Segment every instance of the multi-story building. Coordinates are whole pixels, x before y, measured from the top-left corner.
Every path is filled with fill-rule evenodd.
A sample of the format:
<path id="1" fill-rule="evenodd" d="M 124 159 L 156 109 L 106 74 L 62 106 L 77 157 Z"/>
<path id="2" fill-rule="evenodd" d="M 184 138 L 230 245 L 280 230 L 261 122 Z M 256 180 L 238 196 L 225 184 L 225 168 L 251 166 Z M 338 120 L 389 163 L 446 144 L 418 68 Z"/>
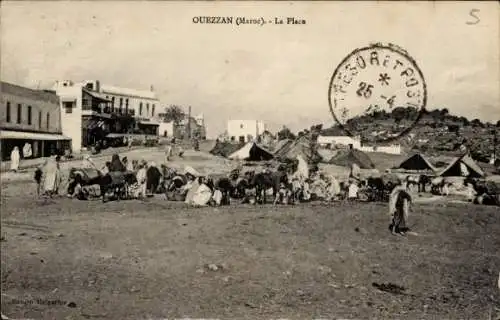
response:
<path id="1" fill-rule="evenodd" d="M 63 154 L 65 150 L 70 148 L 70 138 L 62 135 L 61 119 L 59 105 L 59 99 L 57 95 L 51 92 L 40 90 L 35 90 L 1 81 L 0 100 L 0 128 L 1 154 L 2 160 L 6 160 L 10 158 L 11 151 L 15 146 L 19 147 L 22 158 L 34 158 L 48 156 L 55 154 Z M 28 144 L 30 152 L 25 154 L 24 149 Z"/>
<path id="2" fill-rule="evenodd" d="M 257 120 L 229 120 L 227 126 L 227 131 L 229 139 L 232 141 L 248 142 L 249 140 L 253 140 L 266 131 L 266 126 L 264 122 Z"/>
<path id="3" fill-rule="evenodd" d="M 150 136 L 158 136 L 158 122 L 154 120 L 159 103 L 154 92 L 145 90 L 137 90 L 106 85 L 102 85 L 98 80 L 75 83 L 68 81 L 57 81 L 53 88 L 60 97 L 61 102 L 62 132 L 71 137 L 73 150 L 77 151 L 84 147 L 89 147 L 99 142 L 122 141 L 135 135 Z"/>

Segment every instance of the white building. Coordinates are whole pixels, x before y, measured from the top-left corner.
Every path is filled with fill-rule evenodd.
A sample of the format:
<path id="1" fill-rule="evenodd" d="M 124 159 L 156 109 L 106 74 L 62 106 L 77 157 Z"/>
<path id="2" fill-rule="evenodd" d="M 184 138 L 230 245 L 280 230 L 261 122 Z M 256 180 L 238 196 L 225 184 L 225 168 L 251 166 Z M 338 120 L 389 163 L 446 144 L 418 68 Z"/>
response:
<path id="1" fill-rule="evenodd" d="M 72 151 L 77 152 L 83 147 L 90 146 L 103 137 L 96 137 L 95 128 L 102 128 L 101 133 L 112 134 L 113 138 L 118 138 L 132 134 L 151 135 L 157 136 L 159 123 L 154 118 L 160 106 L 154 92 L 146 90 L 137 90 L 106 85 L 101 85 L 99 80 L 82 81 L 78 83 L 67 80 L 56 82 L 53 88 L 61 101 L 61 111 L 62 133 L 72 138 Z"/>
<path id="2" fill-rule="evenodd" d="M 198 125 L 202 127 L 205 127 L 204 119 L 204 115 L 205 114 L 201 113 L 194 117 L 194 118 L 197 124 Z"/>
<path id="3" fill-rule="evenodd" d="M 171 122 L 160 122 L 159 127 L 159 135 L 163 137 L 173 137 L 175 133 L 174 131 L 175 129 L 175 125 L 173 121 L 169 121 Z"/>
<path id="4" fill-rule="evenodd" d="M 266 126 L 263 121 L 255 120 L 229 120 L 227 126 L 227 131 L 229 139 L 233 141 L 238 141 L 247 142 L 250 140 L 254 139 L 265 131 L 266 131 Z"/>
<path id="5" fill-rule="evenodd" d="M 335 145 L 340 145 L 348 147 L 352 144 L 352 147 L 356 149 L 360 149 L 361 147 L 361 141 L 360 137 L 340 136 L 323 136 L 319 135 L 317 140 L 318 144 L 323 147 L 327 146 L 328 145 L 334 146 Z"/>

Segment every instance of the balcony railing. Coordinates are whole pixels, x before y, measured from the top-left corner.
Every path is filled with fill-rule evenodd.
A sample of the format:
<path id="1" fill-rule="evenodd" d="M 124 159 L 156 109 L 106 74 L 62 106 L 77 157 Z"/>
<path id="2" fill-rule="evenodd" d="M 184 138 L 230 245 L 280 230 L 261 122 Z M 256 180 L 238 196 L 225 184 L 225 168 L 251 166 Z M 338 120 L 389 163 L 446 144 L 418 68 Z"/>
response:
<path id="1" fill-rule="evenodd" d="M 99 113 L 111 114 L 122 115 L 135 116 L 136 112 L 136 110 L 132 108 L 128 109 L 116 107 L 114 107 L 109 104 L 101 103 L 97 105 L 93 105 L 93 106 L 88 103 L 82 103 L 82 110 L 93 111 Z"/>

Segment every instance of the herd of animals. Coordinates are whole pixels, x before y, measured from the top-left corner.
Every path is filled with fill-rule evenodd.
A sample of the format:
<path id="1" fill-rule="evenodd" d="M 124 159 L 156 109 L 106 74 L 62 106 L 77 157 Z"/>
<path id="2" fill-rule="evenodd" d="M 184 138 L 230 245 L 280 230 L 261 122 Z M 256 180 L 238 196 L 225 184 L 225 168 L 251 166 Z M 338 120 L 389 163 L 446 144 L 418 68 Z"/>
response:
<path id="1" fill-rule="evenodd" d="M 226 175 L 205 177 L 203 181 L 212 191 L 219 190 L 222 194 L 221 205 L 228 205 L 233 200 L 262 204 L 267 202 L 266 198 L 268 190 L 272 190 L 273 199 L 283 186 L 290 190 L 291 196 L 290 203 L 302 201 L 301 190 L 293 187 L 290 179 L 291 175 L 297 168 L 295 163 L 281 165 L 276 169 L 262 172 L 248 171 L 243 173 L 237 169 Z M 135 172 L 111 172 L 104 174 L 97 169 L 87 168 L 72 168 L 69 175 L 68 194 L 71 194 L 76 184 L 83 186 L 98 185 L 99 195 L 103 202 L 110 198 L 119 199 L 126 199 L 131 198 L 127 188 L 137 182 Z M 433 194 L 443 194 L 444 186 L 449 183 L 446 179 L 423 174 L 415 176 L 408 175 L 404 181 L 388 173 L 379 177 L 370 177 L 364 180 L 357 182 L 365 200 L 387 202 L 391 191 L 395 186 L 402 182 L 419 193 L 429 191 Z M 163 165 L 159 168 L 152 166 L 147 168 L 147 175 L 146 186 L 149 194 L 165 194 L 169 200 L 183 200 L 173 195 L 190 181 L 199 178 Z M 477 195 L 482 197 L 481 203 L 485 204 L 500 205 L 498 188 L 480 179 L 466 178 L 464 184 L 471 184 Z M 349 187 L 348 182 L 339 182 L 341 191 L 339 198 L 345 198 Z M 311 169 L 313 174 L 318 171 L 317 167 Z"/>

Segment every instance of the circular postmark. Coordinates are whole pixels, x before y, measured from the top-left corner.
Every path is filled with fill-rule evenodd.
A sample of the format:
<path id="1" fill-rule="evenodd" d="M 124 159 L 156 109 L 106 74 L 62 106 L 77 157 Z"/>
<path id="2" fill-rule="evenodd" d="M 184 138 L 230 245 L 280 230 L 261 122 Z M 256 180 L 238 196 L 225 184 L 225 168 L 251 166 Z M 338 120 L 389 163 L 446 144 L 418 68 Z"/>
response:
<path id="1" fill-rule="evenodd" d="M 387 142 L 395 140 L 408 133 L 419 121 L 425 109 L 427 98 L 427 90 L 425 80 L 421 71 L 414 60 L 404 49 L 392 44 L 385 45 L 379 43 L 354 50 L 338 65 L 333 74 L 330 81 L 328 96 L 330 111 L 337 124 L 350 136 L 356 136 L 365 134 L 368 123 L 355 123 L 349 119 L 366 115 L 371 116 L 367 121 L 373 121 L 379 119 L 391 124 L 390 130 L 385 130 L 381 133 L 371 131 L 369 140 L 373 142 Z"/>

